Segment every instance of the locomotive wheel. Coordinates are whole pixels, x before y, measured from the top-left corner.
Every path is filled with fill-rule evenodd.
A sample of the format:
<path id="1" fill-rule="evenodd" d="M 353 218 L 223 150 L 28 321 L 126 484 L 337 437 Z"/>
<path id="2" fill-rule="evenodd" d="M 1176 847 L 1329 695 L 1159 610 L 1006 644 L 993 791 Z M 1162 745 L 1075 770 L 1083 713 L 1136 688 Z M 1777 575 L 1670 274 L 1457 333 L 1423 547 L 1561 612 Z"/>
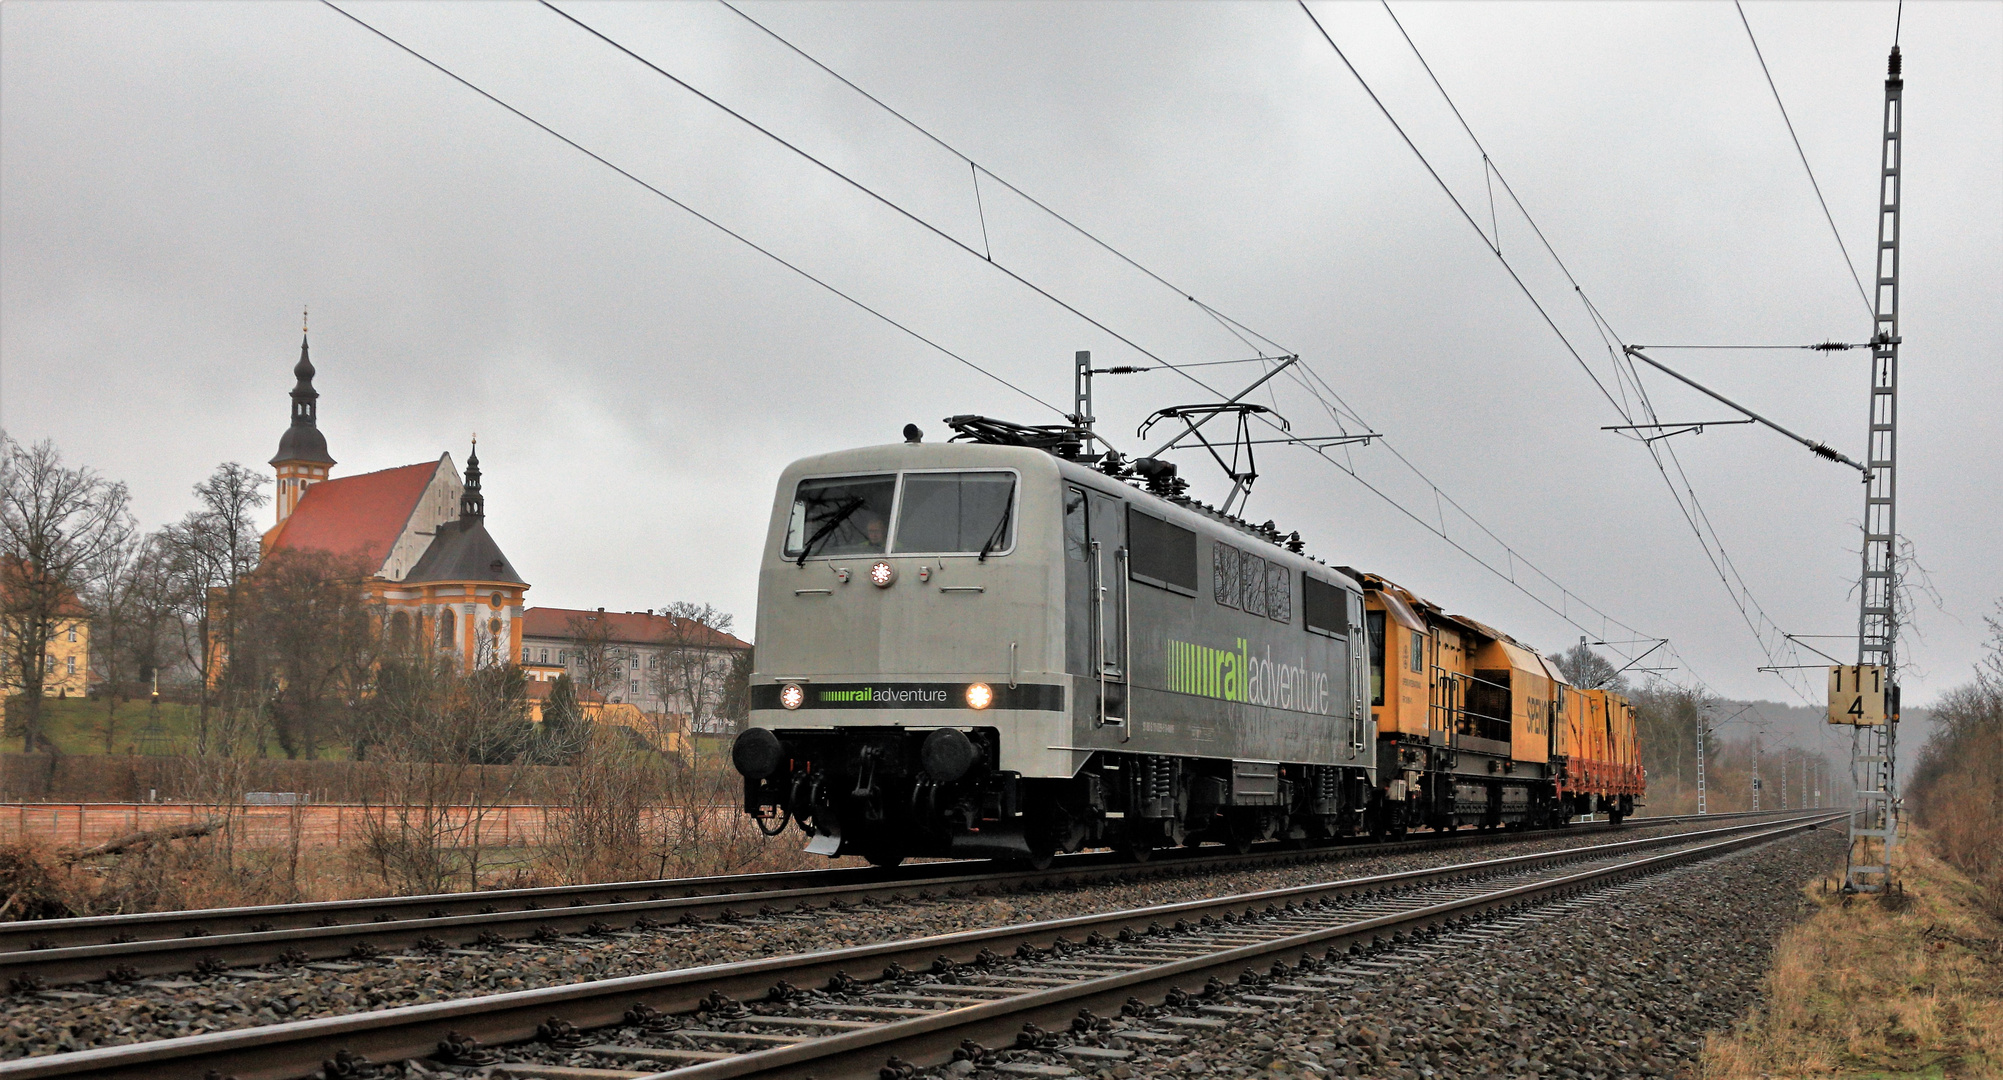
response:
<path id="1" fill-rule="evenodd" d="M 1151 861 L 1154 848 L 1145 840 L 1129 842 L 1120 848 L 1121 853 L 1130 862 L 1138 864 Z"/>
<path id="2" fill-rule="evenodd" d="M 1017 860 L 1019 864 L 1036 871 L 1041 871 L 1049 869 L 1054 861 L 1055 852 L 1054 848 L 1044 844 L 1037 844 L 1031 848 L 1030 854 L 1025 858 Z"/>

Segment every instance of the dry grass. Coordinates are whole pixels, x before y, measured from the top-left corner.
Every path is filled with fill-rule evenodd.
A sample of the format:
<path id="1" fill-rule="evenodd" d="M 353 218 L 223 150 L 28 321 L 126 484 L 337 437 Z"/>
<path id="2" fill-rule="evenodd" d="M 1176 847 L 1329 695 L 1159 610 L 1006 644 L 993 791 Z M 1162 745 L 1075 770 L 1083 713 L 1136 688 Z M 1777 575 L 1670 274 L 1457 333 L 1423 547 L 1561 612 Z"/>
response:
<path id="1" fill-rule="evenodd" d="M 2003 929 L 1979 887 L 1934 854 L 1932 838 L 1915 828 L 1894 855 L 1905 890 L 1902 902 L 1827 894 L 1814 887 L 1807 894 L 1820 910 L 1778 943 L 1763 1006 L 1728 1035 L 1714 1038 L 1704 1053 L 1700 1075 L 1717 1080 L 1792 1077 L 1895 1078 L 1982 1078 L 2003 1076 Z"/>
<path id="2" fill-rule="evenodd" d="M 503 888 L 825 868 L 830 861 L 801 851 L 804 839 L 796 830 L 775 838 L 762 837 L 740 808 L 741 782 L 717 761 L 686 768 L 642 755 L 592 752 L 564 772 L 565 784 L 543 793 L 551 820 L 546 843 L 535 847 L 479 846 L 477 837 L 431 826 L 423 803 L 385 807 L 378 826 L 344 848 L 246 845 L 233 819 L 216 835 L 155 843 L 118 855 L 76 862 L 59 849 L 35 842 L 0 846 L 0 919 L 41 918 L 294 902 L 481 888 Z M 846 859 L 831 865 L 858 865 L 860 860 Z"/>

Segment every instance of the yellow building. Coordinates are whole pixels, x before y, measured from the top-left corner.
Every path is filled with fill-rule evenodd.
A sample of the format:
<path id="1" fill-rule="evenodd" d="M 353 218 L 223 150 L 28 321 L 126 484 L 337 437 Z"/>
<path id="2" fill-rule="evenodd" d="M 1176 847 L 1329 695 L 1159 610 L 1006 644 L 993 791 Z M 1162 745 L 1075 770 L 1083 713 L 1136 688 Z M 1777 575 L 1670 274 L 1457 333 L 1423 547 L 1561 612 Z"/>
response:
<path id="1" fill-rule="evenodd" d="M 90 668 L 90 620 L 79 608 L 66 614 L 58 622 L 45 650 L 43 688 L 45 696 L 54 697 L 83 696 L 87 693 Z M 15 629 L 4 620 L 0 620 L 0 653 L 6 662 L 0 664 L 0 697 L 21 693 L 23 687 L 19 674 L 13 670 L 11 644 Z"/>
<path id="2" fill-rule="evenodd" d="M 389 609 L 386 621 L 391 638 L 409 644 L 428 642 L 457 655 L 465 668 L 509 662 L 521 648 L 524 595 L 528 588 L 487 529 L 476 443 L 463 482 L 448 452 L 436 460 L 342 478 L 331 477 L 335 462 L 317 425 L 317 397 L 307 343 L 303 340 L 292 397 L 291 422 L 271 463 L 277 473 L 277 523 L 262 539 L 265 556 L 284 550 L 317 550 L 360 557 L 371 570 L 365 584 L 373 601 Z"/>

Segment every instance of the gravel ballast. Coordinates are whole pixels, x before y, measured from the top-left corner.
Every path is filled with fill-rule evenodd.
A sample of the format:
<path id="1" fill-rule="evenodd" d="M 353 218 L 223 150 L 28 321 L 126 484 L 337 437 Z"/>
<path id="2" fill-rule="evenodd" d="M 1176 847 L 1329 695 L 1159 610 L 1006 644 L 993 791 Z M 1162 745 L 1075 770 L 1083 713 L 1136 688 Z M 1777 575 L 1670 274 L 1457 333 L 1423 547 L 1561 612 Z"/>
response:
<path id="1" fill-rule="evenodd" d="M 1476 928 L 1367 956 L 1364 967 L 1335 963 L 1328 970 L 1350 977 L 1350 985 L 1280 1008 L 1266 1007 L 1169 1054 L 1140 1051 L 1112 1068 L 1074 1068 L 1080 1075 L 1105 1080 L 1235 1077 L 1533 1078 L 1572 1080 L 1690 1076 L 1708 1033 L 1725 1029 L 1755 1003 L 1774 940 L 1811 910 L 1800 889 L 1828 872 L 1843 851 L 1842 833 L 1825 828 L 1606 890 L 1520 918 L 1521 926 Z M 961 1066 L 927 1071 L 938 1077 L 1004 1077 L 1009 1073 Z M 1015 1055 L 1015 1064 L 1063 1065 L 1062 1056 Z M 1205 1002 L 1230 1003 L 1235 994 Z"/>
<path id="2" fill-rule="evenodd" d="M 751 918 L 734 925 L 708 925 L 586 940 L 570 938 L 448 951 L 445 955 L 330 964 L 275 966 L 256 972 L 170 978 L 127 984 L 97 982 L 70 992 L 23 993 L 9 998 L 0 1039 L 0 1058 L 15 1058 L 449 999 L 1063 917 L 1330 880 L 1357 877 L 1695 830 L 1697 825 L 1647 827 L 1639 823 L 1617 836 L 1539 834 L 1482 848 L 1382 856 L 1359 855 L 1329 862 L 985 897 L 939 898 Z"/>

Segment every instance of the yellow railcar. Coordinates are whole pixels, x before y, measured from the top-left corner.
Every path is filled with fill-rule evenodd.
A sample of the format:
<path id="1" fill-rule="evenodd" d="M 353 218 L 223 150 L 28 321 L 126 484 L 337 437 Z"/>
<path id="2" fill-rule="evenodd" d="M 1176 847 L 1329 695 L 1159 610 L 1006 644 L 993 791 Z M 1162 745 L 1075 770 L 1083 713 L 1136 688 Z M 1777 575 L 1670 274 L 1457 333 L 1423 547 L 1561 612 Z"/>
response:
<path id="1" fill-rule="evenodd" d="M 1571 687 L 1553 662 L 1501 630 L 1449 612 L 1381 576 L 1345 567 L 1342 571 L 1363 586 L 1370 654 L 1371 708 L 1376 727 L 1382 828 L 1535 827 L 1562 823 L 1576 814 L 1604 811 L 1617 820 L 1630 813 L 1643 788 L 1631 706 L 1617 694 Z"/>

